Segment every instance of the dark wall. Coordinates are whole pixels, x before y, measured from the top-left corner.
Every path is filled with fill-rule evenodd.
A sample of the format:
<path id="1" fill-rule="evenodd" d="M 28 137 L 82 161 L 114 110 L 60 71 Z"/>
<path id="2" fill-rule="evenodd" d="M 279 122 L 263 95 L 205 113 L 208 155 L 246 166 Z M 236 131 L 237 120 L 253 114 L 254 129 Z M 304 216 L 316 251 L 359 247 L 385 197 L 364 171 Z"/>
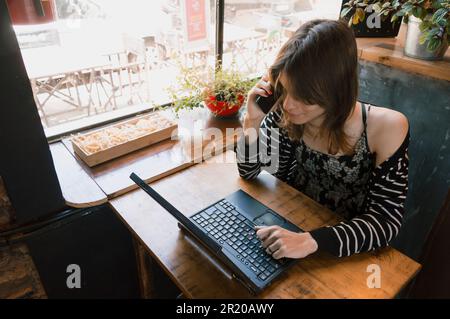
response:
<path id="1" fill-rule="evenodd" d="M 107 206 L 83 210 L 65 211 L 66 207 L 55 170 L 49 148 L 34 100 L 31 87 L 6 5 L 6 1 L 0 0 L 0 173 L 13 208 L 11 212 L 12 218 L 8 215 L 7 225 L 1 229 L 7 231 L 0 233 L 0 243 L 6 252 L 10 243 L 7 230 L 20 224 L 28 224 L 26 237 L 19 240 L 20 244 L 25 240 L 45 290 L 46 294 L 49 298 L 136 298 L 140 296 L 133 242 L 130 233 Z M 67 267 L 72 264 L 79 265 L 81 270 L 81 288 L 68 289 L 66 282 L 68 277 Z M 17 279 L 17 284 L 25 277 L 23 273 L 12 271 L 11 283 Z M 29 231 L 43 225 L 47 225 L 33 231 Z M 32 223 L 39 220 L 39 225 Z"/>
<path id="2" fill-rule="evenodd" d="M 76 214 L 65 218 L 44 230 L 34 234 L 26 241 L 48 297 L 53 298 L 139 298 L 140 294 L 135 254 L 131 234 L 108 206 L 103 206 L 95 208 L 83 210 Z M 67 272 L 67 267 L 73 263 L 80 267 L 81 288 L 67 288 L 67 279 L 74 271 Z"/>
<path id="3" fill-rule="evenodd" d="M 445 203 L 438 216 L 426 244 L 420 261 L 423 267 L 413 283 L 409 292 L 408 297 L 415 298 L 450 298 L 450 251 L 449 247 L 450 239 L 450 191 L 449 189 Z"/>
<path id="4" fill-rule="evenodd" d="M 409 170 L 409 187 L 406 205 L 406 214 L 403 227 L 398 237 L 394 240 L 392 245 L 416 260 L 419 258 L 424 243 L 436 217 L 443 203 L 450 185 L 450 82 L 413 74 L 379 64 L 360 61 L 360 100 L 376 105 L 387 107 L 400 111 L 408 117 L 410 126 L 411 140 L 409 150 L 410 165 Z"/>
<path id="5" fill-rule="evenodd" d="M 49 148 L 34 100 L 30 83 L 25 68 L 6 5 L 5 0 L 0 0 L 0 141 L 0 172 L 10 199 L 15 209 L 15 218 L 17 223 L 26 223 L 54 213 L 65 208 L 65 202 L 62 195 Z"/>

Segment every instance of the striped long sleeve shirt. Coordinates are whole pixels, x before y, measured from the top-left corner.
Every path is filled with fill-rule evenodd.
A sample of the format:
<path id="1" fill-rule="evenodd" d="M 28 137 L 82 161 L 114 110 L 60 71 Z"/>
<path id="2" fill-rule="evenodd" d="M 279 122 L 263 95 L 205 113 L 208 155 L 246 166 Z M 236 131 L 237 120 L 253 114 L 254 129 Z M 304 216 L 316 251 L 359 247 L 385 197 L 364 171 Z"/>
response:
<path id="1" fill-rule="evenodd" d="M 409 131 L 402 144 L 393 155 L 377 166 L 371 169 L 370 176 L 365 186 L 367 190 L 363 208 L 352 217 L 336 225 L 322 227 L 309 232 L 317 242 L 319 249 L 330 253 L 338 257 L 349 256 L 353 254 L 373 250 L 388 245 L 391 240 L 397 236 L 401 227 L 404 213 L 404 207 L 408 186 L 408 155 Z M 255 179 L 263 169 L 280 179 L 295 187 L 295 182 L 298 178 L 298 157 L 295 150 L 298 145 L 289 138 L 286 131 L 278 126 L 281 115 L 275 112 L 270 112 L 262 121 L 257 140 L 248 146 L 242 138 L 237 144 L 236 149 L 238 170 L 241 177 L 247 179 Z"/>

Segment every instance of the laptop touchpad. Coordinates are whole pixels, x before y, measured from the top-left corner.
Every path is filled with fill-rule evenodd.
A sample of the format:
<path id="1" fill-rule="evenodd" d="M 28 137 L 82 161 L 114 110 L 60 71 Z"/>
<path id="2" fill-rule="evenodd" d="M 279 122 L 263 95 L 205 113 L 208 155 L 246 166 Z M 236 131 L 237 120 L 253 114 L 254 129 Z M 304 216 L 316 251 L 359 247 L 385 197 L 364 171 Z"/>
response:
<path id="1" fill-rule="evenodd" d="M 285 220 L 279 216 L 269 211 L 265 211 L 267 212 L 254 219 L 254 223 L 258 225 L 262 225 L 267 226 L 276 225 L 283 226 L 285 222 Z"/>

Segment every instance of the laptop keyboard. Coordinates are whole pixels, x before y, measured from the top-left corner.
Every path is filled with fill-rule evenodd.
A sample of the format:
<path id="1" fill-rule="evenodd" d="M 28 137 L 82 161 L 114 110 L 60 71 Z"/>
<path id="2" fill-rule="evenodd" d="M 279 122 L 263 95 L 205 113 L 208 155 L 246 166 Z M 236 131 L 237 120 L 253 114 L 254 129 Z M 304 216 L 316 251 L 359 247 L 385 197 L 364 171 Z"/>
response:
<path id="1" fill-rule="evenodd" d="M 236 208 L 231 203 L 224 199 L 211 207 L 193 216 L 192 219 L 198 224 L 211 236 L 221 244 L 227 243 L 235 252 L 235 256 L 239 259 L 262 280 L 265 280 L 284 264 L 284 259 L 276 260 L 269 255 L 261 245 L 261 241 L 257 238 L 254 226 L 248 219 L 238 212 Z"/>

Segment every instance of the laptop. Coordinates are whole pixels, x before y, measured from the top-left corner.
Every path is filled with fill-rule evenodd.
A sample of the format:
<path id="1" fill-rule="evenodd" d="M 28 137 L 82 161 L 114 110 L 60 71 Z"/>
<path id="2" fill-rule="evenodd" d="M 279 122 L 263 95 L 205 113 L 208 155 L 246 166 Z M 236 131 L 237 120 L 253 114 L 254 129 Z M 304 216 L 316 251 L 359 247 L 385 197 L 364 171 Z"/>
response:
<path id="1" fill-rule="evenodd" d="M 237 279 L 253 293 L 257 294 L 267 287 L 287 269 L 298 260 L 285 258 L 277 260 L 267 253 L 261 245 L 261 241 L 256 237 L 255 226 L 265 226 L 276 225 L 295 232 L 303 232 L 300 228 L 287 220 L 243 191 L 239 190 L 199 211 L 188 218 L 173 206 L 133 172 L 129 177 L 178 221 L 180 227 L 195 238 L 232 271 L 233 277 Z"/>

